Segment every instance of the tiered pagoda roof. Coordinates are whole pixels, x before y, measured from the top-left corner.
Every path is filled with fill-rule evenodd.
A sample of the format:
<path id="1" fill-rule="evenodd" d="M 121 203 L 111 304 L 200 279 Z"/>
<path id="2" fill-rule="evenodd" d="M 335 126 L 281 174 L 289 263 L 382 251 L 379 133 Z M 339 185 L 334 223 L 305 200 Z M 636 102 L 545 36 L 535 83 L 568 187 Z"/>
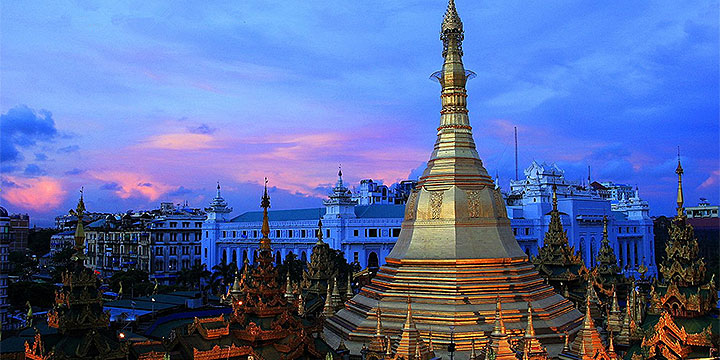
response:
<path id="1" fill-rule="evenodd" d="M 267 213 L 270 203 L 266 185 L 261 204 L 264 214 L 257 266 L 246 265 L 239 283 L 242 290 L 233 299 L 231 315 L 206 318 L 196 318 L 192 324 L 174 330 L 168 349 L 171 356 L 189 359 L 321 359 L 329 349 L 319 340 L 314 337 L 321 329 L 320 322 L 309 323 L 297 315 L 297 303 L 289 301 L 285 294 L 285 284 L 280 283 L 278 271 L 274 264 L 269 235 L 270 230 Z"/>
<path id="2" fill-rule="evenodd" d="M 128 351 L 127 343 L 119 342 L 115 333 L 109 329 L 109 313 L 104 312 L 99 287 L 99 280 L 92 270 L 84 266 L 84 252 L 85 234 L 82 220 L 86 211 L 82 194 L 75 210 L 70 210 L 70 214 L 78 217 L 75 235 L 75 252 L 71 257 L 73 264 L 62 276 L 63 287 L 56 292 L 55 303 L 48 313 L 48 327 L 58 330 L 44 334 L 37 333 L 32 343 L 25 342 L 25 358 L 36 360 L 63 359 L 98 359 L 109 360 L 126 358 Z"/>
<path id="3" fill-rule="evenodd" d="M 440 120 L 434 149 L 422 176 L 409 197 L 400 235 L 393 249 L 371 283 L 345 304 L 345 308 L 326 321 L 324 333 L 328 342 L 335 346 L 343 340 L 353 354 L 359 354 L 362 344 L 368 344 L 375 335 L 375 308 L 379 305 L 382 310 L 384 331 L 396 341 L 402 333 L 405 302 L 408 293 L 412 299 L 414 318 L 418 331 L 425 337 L 433 328 L 433 340 L 441 350 L 450 342 L 450 326 L 454 326 L 454 338 L 461 357 L 469 355 L 473 337 L 484 347 L 494 326 L 494 307 L 497 296 L 501 300 L 508 334 L 522 334 L 527 303 L 531 303 L 538 319 L 535 324 L 538 338 L 545 344 L 561 343 L 563 332 L 575 333 L 580 325 L 582 316 L 569 301 L 557 294 L 544 281 L 515 240 L 502 196 L 485 169 L 476 149 L 468 116 L 466 82 L 474 73 L 465 70 L 462 60 L 463 25 L 453 1 L 450 0 L 441 29 L 444 64 L 433 76 L 442 86 Z"/>
<path id="4" fill-rule="evenodd" d="M 670 225 L 670 240 L 666 245 L 666 256 L 660 267 L 663 281 L 654 283 L 651 290 L 651 300 L 649 312 L 640 326 L 644 335 L 640 344 L 631 347 L 629 351 L 633 360 L 654 358 L 681 359 L 707 357 L 714 348 L 717 356 L 717 349 L 720 344 L 720 322 L 717 316 L 717 292 L 714 278 L 707 281 L 705 261 L 698 256 L 698 244 L 692 227 L 684 214 L 682 180 L 683 170 L 679 158 L 676 173 L 678 177 L 677 212 Z"/>

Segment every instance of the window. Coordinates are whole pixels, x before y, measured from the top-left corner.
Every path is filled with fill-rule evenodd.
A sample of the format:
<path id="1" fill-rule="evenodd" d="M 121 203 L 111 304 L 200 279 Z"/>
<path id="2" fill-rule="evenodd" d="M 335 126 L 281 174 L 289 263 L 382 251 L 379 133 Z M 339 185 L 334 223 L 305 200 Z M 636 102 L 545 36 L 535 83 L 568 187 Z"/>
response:
<path id="1" fill-rule="evenodd" d="M 293 230 L 288 230 L 288 238 L 292 238 L 293 236 Z"/>
<path id="2" fill-rule="evenodd" d="M 254 230 L 253 233 L 253 238 L 257 238 L 258 237 L 258 233 L 257 230 Z"/>
<path id="3" fill-rule="evenodd" d="M 163 255 L 163 248 L 161 247 L 156 247 L 156 249 L 155 254 L 161 256 Z"/>
<path id="4" fill-rule="evenodd" d="M 530 233 L 530 228 L 525 228 L 525 235 L 529 235 Z"/>
<path id="5" fill-rule="evenodd" d="M 633 232 L 636 233 L 637 233 L 637 227 L 633 227 Z"/>
<path id="6" fill-rule="evenodd" d="M 368 229 L 368 237 L 378 237 L 378 230 L 376 229 Z"/>
<path id="7" fill-rule="evenodd" d="M 201 253 L 201 247 L 199 246 L 195 246 L 195 255 L 200 255 Z"/>
<path id="8" fill-rule="evenodd" d="M 276 230 L 276 236 L 274 237 L 279 238 L 281 237 L 281 232 L 280 230 Z"/>
<path id="9" fill-rule="evenodd" d="M 189 228 L 190 223 L 188 222 L 182 222 L 182 227 L 185 228 Z"/>
<path id="10" fill-rule="evenodd" d="M 237 237 L 237 232 L 236 231 L 232 231 L 232 237 L 235 238 Z"/>
<path id="11" fill-rule="evenodd" d="M 399 228 L 393 228 L 392 231 L 392 237 L 399 237 L 401 229 Z"/>
<path id="12" fill-rule="evenodd" d="M 209 237 L 209 231 L 207 231 L 206 230 L 205 235 L 206 238 Z"/>
<path id="13" fill-rule="evenodd" d="M 177 223 L 175 222 L 170 222 L 170 228 L 175 228 L 177 227 Z"/>
<path id="14" fill-rule="evenodd" d="M 223 231 L 222 233 L 222 237 L 224 238 L 227 237 L 227 231 Z"/>
<path id="15" fill-rule="evenodd" d="M 208 253 L 207 248 L 204 249 L 204 255 L 206 259 L 208 255 Z"/>
<path id="16" fill-rule="evenodd" d="M 182 241 L 186 242 L 189 241 L 190 234 L 188 233 L 183 233 L 182 236 Z"/>
<path id="17" fill-rule="evenodd" d="M 306 238 L 307 236 L 307 231 L 303 229 L 302 231 L 301 229 L 301 238 Z"/>
<path id="18" fill-rule="evenodd" d="M 513 234 L 517 236 L 517 228 L 512 228 L 513 232 Z"/>
<path id="19" fill-rule="evenodd" d="M 326 238 L 329 238 L 330 236 L 330 230 L 328 229 L 326 229 Z"/>
<path id="20" fill-rule="evenodd" d="M 359 254 L 358 252 L 354 252 L 354 262 L 359 262 Z"/>
<path id="21" fill-rule="evenodd" d="M 359 235 L 359 231 L 360 230 L 357 229 L 353 230 L 353 233 L 354 237 L 358 237 Z"/>
<path id="22" fill-rule="evenodd" d="M 618 227 L 618 233 L 622 233 L 622 227 Z"/>
<path id="23" fill-rule="evenodd" d="M 195 227 L 200 228 L 202 227 L 202 222 L 195 222 Z"/>
<path id="24" fill-rule="evenodd" d="M 189 253 L 189 246 L 183 246 L 182 249 L 182 254 L 184 255 L 188 255 Z"/>

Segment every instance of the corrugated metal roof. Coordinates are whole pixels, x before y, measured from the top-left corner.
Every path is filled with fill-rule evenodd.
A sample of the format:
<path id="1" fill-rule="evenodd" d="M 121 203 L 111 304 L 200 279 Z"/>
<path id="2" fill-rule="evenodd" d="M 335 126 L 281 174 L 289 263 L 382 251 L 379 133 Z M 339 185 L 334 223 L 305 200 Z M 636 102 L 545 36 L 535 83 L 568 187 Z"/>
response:
<path id="1" fill-rule="evenodd" d="M 364 206 L 355 206 L 354 210 L 357 218 L 404 218 L 404 213 L 405 205 L 383 204 L 375 204 Z M 270 221 L 285 221 L 314 220 L 325 214 L 326 208 L 322 208 L 299 209 L 287 210 L 271 210 L 268 214 Z M 261 211 L 253 211 L 244 213 L 232 219 L 231 222 L 261 222 L 263 214 Z"/>

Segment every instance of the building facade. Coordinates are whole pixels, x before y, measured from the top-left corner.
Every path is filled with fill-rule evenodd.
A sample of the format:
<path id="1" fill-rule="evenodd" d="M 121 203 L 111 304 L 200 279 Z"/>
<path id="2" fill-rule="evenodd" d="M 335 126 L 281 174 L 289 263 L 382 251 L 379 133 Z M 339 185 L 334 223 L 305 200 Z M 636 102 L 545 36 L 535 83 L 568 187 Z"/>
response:
<path id="1" fill-rule="evenodd" d="M 585 265 L 589 268 L 595 265 L 596 258 L 601 245 L 604 215 L 608 217 L 610 246 L 614 249 L 620 265 L 626 275 L 639 275 L 638 270 L 643 265 L 648 268 L 646 276 L 653 276 L 657 274 L 657 267 L 655 263 L 653 224 L 647 202 L 640 199 L 638 189 L 628 192 L 631 187 L 606 182 L 601 189 L 595 186 L 588 187 L 565 180 L 564 171 L 553 164 L 533 162 L 524 172 L 525 179 L 510 180 L 510 191 L 505 194 L 507 209 L 513 231 L 522 249 L 530 256 L 537 255 L 538 248 L 543 245 L 543 238 L 548 229 L 552 204 L 552 189 L 554 184 L 557 189 L 559 210 L 563 227 L 567 232 L 570 245 L 580 252 Z"/>
<path id="2" fill-rule="evenodd" d="M 10 217 L 10 231 L 13 235 L 13 240 L 10 245 L 10 251 L 25 251 L 28 245 L 29 229 L 29 214 L 11 214 Z"/>
<path id="3" fill-rule="evenodd" d="M 688 219 L 703 218 L 719 218 L 718 210 L 720 209 L 720 206 L 716 205 L 712 206 L 705 198 L 701 198 L 699 204 L 696 206 L 689 206 L 685 208 L 686 215 Z"/>
<path id="4" fill-rule="evenodd" d="M 639 275 L 638 270 L 643 264 L 647 269 L 646 277 L 657 274 L 654 253 L 653 223 L 649 216 L 649 205 L 639 197 L 637 188 L 629 196 L 625 185 L 619 190 L 609 190 L 619 186 L 607 181 L 603 196 L 597 188 L 584 186 L 567 181 L 562 170 L 555 165 L 533 162 L 525 171 L 526 179 L 510 182 L 510 191 L 503 194 L 514 235 L 523 250 L 530 256 L 536 256 L 549 226 L 553 183 L 557 188 L 559 209 L 563 228 L 567 230 L 570 245 L 580 252 L 585 265 L 589 268 L 593 267 L 602 242 L 603 217 L 608 216 L 610 242 L 626 275 Z M 319 216 L 323 219 L 325 240 L 334 249 L 342 250 L 348 262 L 356 262 L 362 267 L 382 265 L 397 239 L 403 218 L 404 203 L 396 205 L 389 190 L 383 194 L 382 189 L 391 189 L 370 180 L 362 180 L 358 191 L 353 195 L 344 184 L 340 175 L 332 193 L 321 208 L 270 211 L 270 219 L 273 230 L 270 237 L 275 245 L 276 259 L 283 260 L 290 252 L 306 262 L 316 241 L 316 227 Z M 261 212 L 248 212 L 235 217 L 229 217 L 230 209 L 220 195 L 219 191 L 208 210 L 208 220 L 203 224 L 202 245 L 202 262 L 210 267 L 223 262 L 241 264 L 246 257 L 252 264 L 261 223 Z"/>
<path id="5" fill-rule="evenodd" d="M 301 260 L 308 261 L 313 247 L 317 241 L 317 227 L 318 219 L 322 218 L 324 239 L 332 248 L 342 250 L 348 262 L 354 262 L 363 267 L 377 267 L 383 264 L 386 256 L 394 245 L 400 231 L 404 208 L 404 204 L 385 203 L 365 205 L 358 205 L 358 200 L 354 199 L 351 191 L 344 185 L 340 171 L 337 182 L 323 207 L 307 209 L 269 211 L 270 226 L 274 230 L 270 233 L 276 262 L 282 262 L 291 252 Z M 202 261 L 210 268 L 217 264 L 235 262 L 241 265 L 246 258 L 250 263 L 254 263 L 262 220 L 262 211 L 247 212 L 233 218 L 229 217 L 230 209 L 218 190 L 217 194 L 207 211 L 209 219 L 203 224 L 202 245 Z"/>
<path id="6" fill-rule="evenodd" d="M 130 212 L 120 215 L 107 215 L 86 225 L 86 266 L 106 276 L 125 269 L 136 269 L 148 272 L 151 279 L 155 279 L 164 284 L 172 283 L 180 270 L 189 268 L 200 263 L 200 231 L 207 215 L 200 209 L 169 203 L 161 203 L 160 208 L 141 212 Z M 72 234 L 65 241 L 71 240 Z"/>

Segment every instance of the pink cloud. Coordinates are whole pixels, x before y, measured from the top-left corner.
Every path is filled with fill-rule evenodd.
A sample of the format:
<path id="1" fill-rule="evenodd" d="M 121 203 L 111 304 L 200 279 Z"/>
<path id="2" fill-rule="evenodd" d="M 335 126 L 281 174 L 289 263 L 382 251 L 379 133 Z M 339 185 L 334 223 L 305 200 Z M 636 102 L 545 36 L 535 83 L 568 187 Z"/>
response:
<path id="1" fill-rule="evenodd" d="M 174 150 L 198 150 L 209 149 L 217 147 L 217 146 L 210 143 L 214 140 L 212 136 L 207 134 L 181 133 L 173 133 L 169 134 L 164 134 L 153 136 L 143 142 L 141 147 Z"/>
<path id="2" fill-rule="evenodd" d="M 2 198 L 18 208 L 45 213 L 53 211 L 62 203 L 67 192 L 63 190 L 61 182 L 57 179 L 51 177 L 21 178 L 9 176 L 5 176 L 4 180 L 15 184 L 15 187 L 5 188 L 0 194 Z"/>
<path id="3" fill-rule="evenodd" d="M 712 172 L 711 173 L 710 175 L 698 188 L 702 189 L 710 187 L 718 183 L 718 182 L 720 178 L 720 170 L 716 170 Z"/>
<path id="4" fill-rule="evenodd" d="M 93 172 L 90 176 L 107 183 L 111 183 L 115 185 L 114 193 L 119 197 L 125 199 L 135 196 L 141 196 L 153 201 L 159 198 L 166 193 L 174 188 L 169 185 L 155 181 L 151 178 L 141 174 L 123 171 L 103 171 L 101 172 Z"/>

